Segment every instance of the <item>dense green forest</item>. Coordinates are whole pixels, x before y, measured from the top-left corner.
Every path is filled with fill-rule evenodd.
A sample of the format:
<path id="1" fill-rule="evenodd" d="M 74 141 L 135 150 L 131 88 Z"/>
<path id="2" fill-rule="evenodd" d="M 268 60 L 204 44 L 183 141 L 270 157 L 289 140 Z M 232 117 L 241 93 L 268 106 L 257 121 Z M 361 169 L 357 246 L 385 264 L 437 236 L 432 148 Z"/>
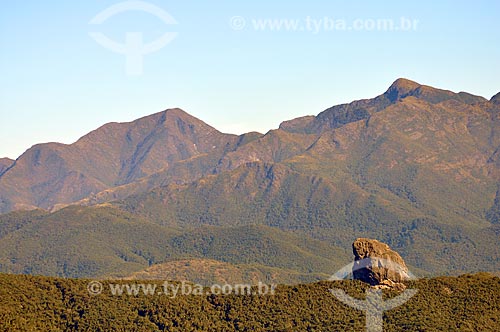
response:
<path id="1" fill-rule="evenodd" d="M 170 297 L 163 295 L 112 295 L 109 286 L 113 281 L 102 281 L 103 291 L 98 295 L 90 295 L 87 286 L 91 280 L 77 279 L 65 279 L 20 275 L 1 274 L 0 279 L 0 331 L 224 331 L 365 331 L 365 317 L 363 312 L 353 309 L 337 300 L 328 290 L 334 288 L 340 288 L 353 297 L 364 300 L 367 285 L 359 281 L 349 280 L 285 286 L 278 286 L 274 295 L 215 295 L 211 294 Z M 407 287 L 419 290 L 408 302 L 384 314 L 384 331 L 500 331 L 500 278 L 484 273 L 454 277 L 440 277 L 407 282 Z M 396 296 L 394 292 L 384 290 L 384 299 Z M 117 281 L 123 285 L 132 281 Z"/>
<path id="2" fill-rule="evenodd" d="M 326 204 L 315 212 L 325 214 L 308 226 L 306 213 L 313 214 L 314 208 L 293 203 L 285 218 L 274 226 L 268 217 L 240 219 L 252 211 L 267 211 L 274 216 L 281 203 L 271 204 L 264 209 L 256 207 L 243 196 L 237 199 L 248 203 L 238 211 L 229 211 L 233 206 L 220 202 L 211 208 L 226 211 L 213 219 L 215 212 L 205 211 L 193 217 L 185 210 L 159 204 L 165 191 L 158 189 L 145 196 L 146 202 L 129 200 L 116 205 L 88 207 L 73 206 L 51 213 L 40 211 L 21 211 L 0 215 L 0 273 L 29 274 L 75 278 L 122 278 L 160 264 L 173 264 L 180 260 L 214 260 L 236 266 L 244 276 L 254 272 L 278 283 L 307 283 L 321 280 L 352 260 L 351 245 L 356 236 L 374 238 L 387 243 L 403 257 L 412 272 L 420 276 L 455 275 L 481 271 L 498 272 L 499 268 L 500 247 L 495 245 L 500 233 L 500 225 L 495 224 L 488 227 L 440 223 L 428 218 L 401 220 L 388 211 L 371 206 L 353 207 L 344 221 L 338 219 L 340 213 L 333 204 Z M 185 211 L 184 218 L 203 221 L 191 224 L 182 219 L 179 211 Z M 132 206 L 147 206 L 147 213 L 143 210 L 125 211 Z M 194 196 L 199 203 L 210 194 L 201 193 Z M 189 280 L 199 277 L 199 271 L 192 270 Z M 178 218 L 164 216 L 174 212 L 179 213 Z M 285 221 L 294 220 L 295 224 L 285 225 Z M 300 219 L 304 222 L 303 228 L 298 228 Z M 239 193 L 235 190 L 231 196 L 238 197 Z M 177 281 L 182 276 L 169 276 Z M 217 224 L 211 224 L 209 220 L 217 220 Z M 210 277 L 207 282 L 215 282 Z"/>

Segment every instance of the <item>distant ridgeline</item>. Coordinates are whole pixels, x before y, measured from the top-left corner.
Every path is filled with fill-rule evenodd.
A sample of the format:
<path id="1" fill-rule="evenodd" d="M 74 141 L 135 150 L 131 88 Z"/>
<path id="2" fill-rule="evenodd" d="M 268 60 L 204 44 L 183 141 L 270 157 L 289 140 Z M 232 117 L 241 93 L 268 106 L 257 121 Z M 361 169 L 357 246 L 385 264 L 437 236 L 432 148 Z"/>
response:
<path id="1" fill-rule="evenodd" d="M 283 122 L 278 129 L 262 134 L 253 132 L 237 136 L 223 133 L 179 109 L 171 109 L 127 123 L 108 123 L 69 145 L 54 143 L 34 145 L 16 160 L 0 159 L 0 266 L 0 272 L 70 277 L 138 277 L 165 276 L 203 281 L 255 279 L 284 283 L 312 282 L 323 279 L 351 260 L 350 245 L 356 237 L 376 238 L 389 245 L 403 256 L 409 268 L 419 275 L 453 275 L 481 271 L 500 272 L 500 106 L 498 95 L 490 100 L 462 92 L 458 93 L 434 88 L 399 78 L 386 91 L 377 97 L 331 107 L 316 116 L 307 116 Z"/>

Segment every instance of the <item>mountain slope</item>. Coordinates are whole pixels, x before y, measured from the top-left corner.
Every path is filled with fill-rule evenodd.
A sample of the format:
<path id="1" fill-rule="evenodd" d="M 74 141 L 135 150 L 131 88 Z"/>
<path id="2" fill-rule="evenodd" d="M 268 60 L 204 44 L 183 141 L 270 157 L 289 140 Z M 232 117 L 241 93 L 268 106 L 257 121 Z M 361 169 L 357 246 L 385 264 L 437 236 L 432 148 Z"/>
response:
<path id="1" fill-rule="evenodd" d="M 11 159 L 7 158 L 0 158 L 0 175 L 6 171 L 7 169 L 13 165 L 15 161 Z"/>
<path id="2" fill-rule="evenodd" d="M 407 256 L 411 265 L 435 273 L 457 273 L 480 270 L 486 266 L 492 270 L 500 270 L 498 250 L 489 248 L 483 239 L 499 243 L 494 234 L 498 234 L 498 149 L 500 145 L 498 107 L 482 98 L 431 88 L 406 80 L 398 80 L 382 95 L 372 100 L 361 101 L 327 110 L 315 118 L 298 119 L 225 156 L 229 160 L 239 160 L 238 167 L 180 186 L 166 186 L 141 195 L 137 195 L 117 204 L 120 208 L 167 225 L 200 225 L 209 224 L 223 226 L 255 222 L 291 231 L 298 231 L 346 247 L 355 236 L 375 237 L 389 243 Z M 290 138 L 304 137 L 303 145 L 291 145 L 295 148 L 275 146 L 272 154 L 261 148 L 255 153 L 252 146 L 271 141 L 273 137 Z M 365 120 L 349 116 L 362 105 L 369 105 Z M 282 150 L 284 157 L 275 162 L 271 155 L 278 155 Z M 423 255 L 424 248 L 434 248 Z M 266 148 L 274 147 L 268 142 Z"/>
<path id="3" fill-rule="evenodd" d="M 491 102 L 495 104 L 499 104 L 500 102 L 500 92 L 498 93 L 490 99 L 490 103 Z"/>
<path id="4" fill-rule="evenodd" d="M 51 208 L 57 204 L 74 202 L 108 189 L 133 182 L 144 177 L 169 168 L 178 161 L 185 160 L 198 156 L 222 154 L 227 144 L 233 144 L 237 140 L 236 136 L 223 134 L 199 120 L 178 109 L 173 109 L 148 116 L 129 123 L 110 123 L 86 135 L 73 144 L 69 145 L 51 143 L 35 145 L 18 158 L 14 166 L 0 176 L 0 211 L 6 212 L 11 210 L 39 208 Z M 198 177 L 207 170 L 202 167 L 189 175 Z M 182 175 L 177 179 L 182 182 Z"/>
<path id="5" fill-rule="evenodd" d="M 169 110 L 130 123 L 106 125 L 70 146 L 52 143 L 33 147 L 0 177 L 0 201 L 3 211 L 41 206 L 52 208 L 52 213 L 39 211 L 11 213 L 0 217 L 0 271 L 20 273 L 25 272 L 64 276 L 127 276 L 135 272 L 181 260 L 215 260 L 224 264 L 258 266 L 259 271 L 293 271 L 294 278 L 314 278 L 327 272 L 328 260 L 336 264 L 346 258 L 344 249 L 357 237 L 376 238 L 394 247 L 416 271 L 435 274 L 456 274 L 481 270 L 500 271 L 500 132 L 500 104 L 477 96 L 438 89 L 400 78 L 380 96 L 333 107 L 315 116 L 308 116 L 281 123 L 280 128 L 264 134 L 226 135 L 179 110 Z M 104 254 L 96 257 L 94 248 Z"/>
<path id="6" fill-rule="evenodd" d="M 330 275 L 326 273 L 308 273 L 263 265 L 259 264 L 235 264 L 209 259 L 181 259 L 153 265 L 144 270 L 133 273 L 124 279 L 155 280 L 171 280 L 191 282 L 207 286 L 215 284 L 247 284 L 256 285 L 260 282 L 288 284 L 293 284 L 298 282 L 323 280 L 327 279 Z"/>
<path id="7" fill-rule="evenodd" d="M 457 94 L 447 90 L 443 90 L 420 84 L 406 79 L 400 78 L 395 81 L 388 89 L 385 93 L 372 99 L 359 100 L 348 104 L 336 105 L 324 111 L 315 117 L 305 117 L 283 122 L 279 128 L 292 132 L 311 133 L 320 133 L 329 129 L 339 128 L 346 124 L 362 120 L 366 120 L 374 114 L 383 110 L 390 105 L 408 97 L 414 97 L 430 104 L 437 104 L 449 100 L 457 101 L 457 102 L 470 105 L 487 102 L 485 98 L 462 92 Z"/>
<path id="8" fill-rule="evenodd" d="M 270 227 L 255 225 L 235 227 L 216 227 L 212 226 L 194 227 L 166 227 L 129 213 L 107 206 L 85 207 L 72 206 L 50 214 L 42 211 L 14 212 L 0 216 L 0 272 L 51 275 L 67 277 L 124 277 L 155 264 L 163 264 L 183 259 L 216 260 L 238 266 L 243 275 L 254 272 L 276 282 L 287 282 L 314 281 L 326 276 L 333 270 L 340 267 L 348 256 L 344 250 L 311 238 L 287 233 Z M 334 252 L 336 258 L 329 257 Z M 287 274 L 287 270 L 294 273 Z"/>
<path id="9" fill-rule="evenodd" d="M 156 187 L 173 183 L 186 183 L 210 174 L 234 169 L 245 163 L 254 161 L 279 162 L 304 154 L 321 135 L 334 135 L 335 130 L 364 121 L 366 127 L 378 113 L 384 113 L 384 117 L 389 117 L 388 113 L 394 113 L 404 121 L 412 121 L 410 116 L 404 117 L 399 112 L 413 112 L 417 109 L 426 110 L 428 119 L 420 125 L 432 125 L 430 132 L 446 135 L 455 129 L 449 127 L 456 117 L 465 125 L 479 145 L 473 147 L 483 154 L 487 153 L 492 165 L 498 157 L 495 153 L 500 145 L 496 127 L 500 122 L 496 96 L 489 101 L 483 98 L 462 92 L 458 93 L 434 88 L 404 79 L 398 79 L 381 96 L 332 107 L 315 117 L 309 116 L 283 122 L 278 130 L 271 131 L 265 135 L 254 133 L 238 136 L 223 134 L 179 109 L 172 109 L 145 117 L 129 123 L 110 123 L 86 135 L 71 145 L 52 143 L 36 145 L 25 152 L 15 163 L 7 159 L 0 160 L 0 212 L 35 208 L 58 209 L 73 203 L 85 205 L 98 204 L 146 192 Z M 498 176 L 498 168 L 496 164 L 487 171 Z M 446 124 L 450 130 L 439 132 Z M 414 135 L 424 135 L 424 131 L 417 131 Z"/>
<path id="10" fill-rule="evenodd" d="M 424 201 L 428 212 L 406 197 L 407 193 L 400 188 L 395 194 L 386 188 L 373 185 L 364 189 L 353 182 L 340 177 L 334 181 L 319 177 L 308 177 L 282 166 L 253 163 L 239 168 L 231 172 L 205 178 L 187 186 L 172 186 L 156 189 L 150 193 L 132 197 L 116 205 L 120 208 L 168 227 L 200 227 L 207 225 L 225 228 L 235 225 L 261 224 L 291 232 L 311 236 L 324 243 L 332 243 L 341 247 L 348 247 L 355 236 L 375 237 L 389 243 L 403 254 L 408 263 L 417 268 L 435 274 L 453 274 L 486 269 L 493 271 L 500 271 L 498 246 L 490 246 L 498 241 L 499 227 L 481 218 L 482 210 L 463 216 L 463 211 L 449 211 L 443 199 L 436 201 L 434 195 Z M 235 262 L 243 259 L 241 252 Z"/>

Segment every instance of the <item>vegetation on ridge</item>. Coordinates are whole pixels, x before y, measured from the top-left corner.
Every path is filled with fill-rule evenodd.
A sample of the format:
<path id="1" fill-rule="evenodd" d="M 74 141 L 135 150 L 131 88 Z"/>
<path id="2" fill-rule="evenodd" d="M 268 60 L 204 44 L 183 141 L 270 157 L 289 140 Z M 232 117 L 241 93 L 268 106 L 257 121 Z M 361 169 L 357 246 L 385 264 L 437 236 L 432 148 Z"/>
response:
<path id="1" fill-rule="evenodd" d="M 338 287 L 357 299 L 364 299 L 367 285 L 358 281 L 346 281 L 324 282 L 291 286 L 278 286 L 274 295 L 209 295 L 206 288 L 203 295 L 179 295 L 173 298 L 164 294 L 146 295 L 140 292 L 136 295 L 112 295 L 109 286 L 114 281 L 103 281 L 103 292 L 99 295 L 90 295 L 87 289 L 90 280 L 61 279 L 42 277 L 6 275 L 0 274 L 0 331 L 225 331 L 365 331 L 365 314 L 339 302 L 328 290 Z M 483 273 L 458 277 L 441 277 L 408 282 L 408 287 L 419 290 L 414 297 L 402 305 L 384 313 L 384 331 L 500 331 L 500 278 Z M 386 297 L 393 297 L 397 293 L 384 291 Z M 133 281 L 121 281 L 117 283 L 130 285 Z M 157 283 L 160 290 L 163 281 Z"/>

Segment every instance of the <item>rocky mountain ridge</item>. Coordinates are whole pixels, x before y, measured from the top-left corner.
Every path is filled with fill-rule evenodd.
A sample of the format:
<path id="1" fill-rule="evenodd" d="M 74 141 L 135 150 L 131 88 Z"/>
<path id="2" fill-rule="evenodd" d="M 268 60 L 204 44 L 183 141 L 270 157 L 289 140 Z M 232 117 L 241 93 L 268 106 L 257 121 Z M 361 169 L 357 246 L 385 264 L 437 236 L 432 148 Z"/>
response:
<path id="1" fill-rule="evenodd" d="M 377 238 L 401 254 L 412 271 L 442 275 L 488 270 L 499 271 L 500 199 L 500 105 L 480 97 L 433 88 L 401 78 L 380 96 L 333 107 L 315 116 L 307 116 L 282 123 L 280 127 L 265 134 L 251 133 L 238 136 L 221 133 L 181 110 L 169 110 L 125 124 L 107 124 L 70 146 L 53 143 L 33 147 L 15 161 L 1 161 L 5 168 L 0 178 L 0 207 L 2 211 L 42 208 L 47 210 L 21 211 L 0 215 L 0 271 L 77 277 L 126 276 L 159 264 L 170 264 L 177 260 L 205 259 L 258 269 L 260 275 L 294 271 L 295 281 L 312 281 L 319 275 L 329 275 L 351 255 L 345 249 L 358 237 Z M 96 257 L 96 249 L 105 255 Z M 237 272 L 247 276 L 250 270 Z"/>
<path id="2" fill-rule="evenodd" d="M 414 109 L 438 108 L 433 117 L 442 124 L 444 119 L 437 114 L 444 108 L 453 110 L 453 116 L 465 120 L 464 125 L 472 125 L 483 117 L 490 117 L 489 141 L 490 149 L 495 149 L 499 144 L 498 135 L 492 126 L 498 124 L 498 95 L 489 100 L 463 92 L 458 93 L 437 89 L 404 79 L 398 79 L 381 96 L 332 107 L 316 116 L 308 116 L 283 122 L 278 130 L 269 131 L 266 135 L 250 133 L 239 136 L 224 134 L 179 109 L 173 109 L 151 115 L 129 123 L 109 123 L 84 136 L 72 145 L 55 143 L 39 144 L 29 149 L 14 162 L 8 159 L 0 159 L 0 212 L 38 208 L 57 209 L 72 203 L 90 205 L 120 199 L 171 183 L 186 183 L 208 175 L 234 169 L 247 162 L 281 162 L 313 150 L 319 145 L 326 148 L 324 142 L 362 122 L 365 127 L 378 118 L 377 112 L 383 112 L 385 118 L 391 109 L 396 108 L 400 111 L 410 112 Z M 342 147 L 339 139 L 332 138 L 334 145 L 326 149 Z M 413 134 L 415 139 L 424 132 L 417 131 Z M 490 173 L 497 173 L 496 167 L 491 167 Z M 472 128 L 478 133 L 485 128 Z M 474 154 L 471 158 L 482 158 Z"/>

